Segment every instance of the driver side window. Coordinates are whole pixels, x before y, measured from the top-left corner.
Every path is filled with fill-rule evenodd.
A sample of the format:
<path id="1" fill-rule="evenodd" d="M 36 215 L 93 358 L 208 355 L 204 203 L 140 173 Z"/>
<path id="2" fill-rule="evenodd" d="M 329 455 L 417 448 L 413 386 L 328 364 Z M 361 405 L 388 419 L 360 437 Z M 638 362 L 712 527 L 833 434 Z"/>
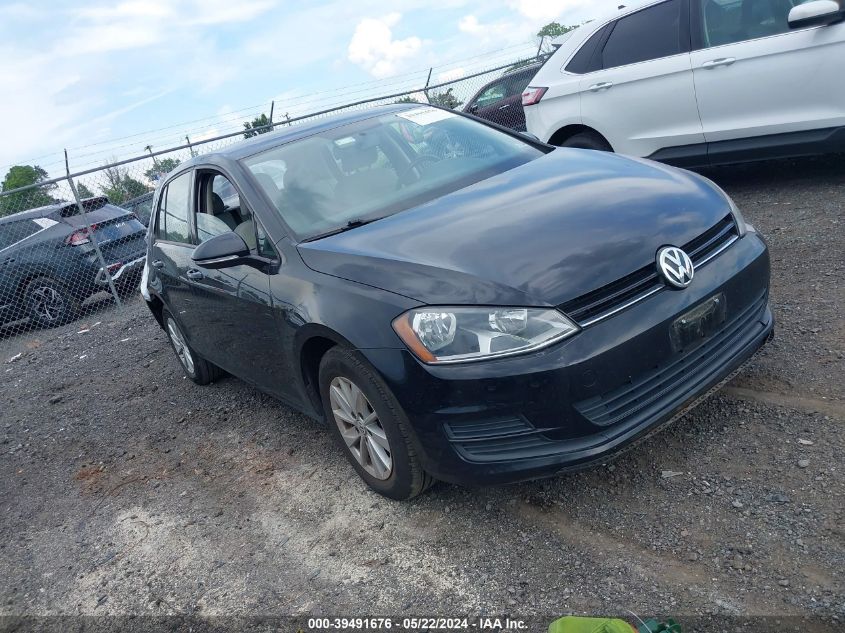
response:
<path id="1" fill-rule="evenodd" d="M 242 201 L 237 191 L 228 178 L 217 172 L 201 172 L 198 179 L 198 190 L 195 221 L 198 244 L 226 232 L 233 232 L 241 236 L 251 252 L 270 258 L 275 258 L 275 251 L 266 233 L 255 220 L 252 213 Z"/>

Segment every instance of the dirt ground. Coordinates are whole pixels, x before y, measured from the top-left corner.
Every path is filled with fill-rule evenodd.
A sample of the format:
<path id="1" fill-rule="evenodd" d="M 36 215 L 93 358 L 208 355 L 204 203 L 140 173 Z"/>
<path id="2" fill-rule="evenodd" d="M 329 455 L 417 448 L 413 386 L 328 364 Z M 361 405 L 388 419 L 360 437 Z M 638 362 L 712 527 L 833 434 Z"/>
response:
<path id="1" fill-rule="evenodd" d="M 733 195 L 748 219 L 768 238 L 773 261 L 772 303 L 777 322 L 775 340 L 727 387 L 667 430 L 607 466 L 554 479 L 499 488 L 466 489 L 441 483 L 412 503 L 391 502 L 368 491 L 323 428 L 230 376 L 204 389 L 185 379 L 165 337 L 139 300 L 122 310 L 103 308 L 64 328 L 0 337 L 0 615 L 375 615 L 557 615 L 590 612 L 685 616 L 732 615 L 807 616 L 828 626 L 845 619 L 845 157 L 719 169 L 708 174 Z"/>

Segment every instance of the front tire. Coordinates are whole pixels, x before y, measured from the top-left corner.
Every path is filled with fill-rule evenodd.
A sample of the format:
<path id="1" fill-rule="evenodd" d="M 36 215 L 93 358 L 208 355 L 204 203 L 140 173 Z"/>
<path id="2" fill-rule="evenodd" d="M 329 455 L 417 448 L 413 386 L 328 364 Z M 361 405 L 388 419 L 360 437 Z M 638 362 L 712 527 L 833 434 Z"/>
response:
<path id="1" fill-rule="evenodd" d="M 399 500 L 411 499 L 430 487 L 434 481 L 423 469 L 410 438 L 410 425 L 401 407 L 382 379 L 370 369 L 358 352 L 335 346 L 322 357 L 319 370 L 320 393 L 326 417 L 333 434 L 355 470 L 371 489 L 388 498 Z"/>
<path id="2" fill-rule="evenodd" d="M 31 322 L 42 328 L 56 327 L 73 321 L 78 315 L 80 311 L 80 303 L 68 290 L 63 283 L 49 277 L 40 277 L 30 281 L 24 293 L 26 310 Z"/>
<path id="3" fill-rule="evenodd" d="M 596 133 L 586 132 L 581 132 L 567 139 L 561 146 L 565 147 L 587 149 L 598 151 L 613 152 L 611 145 L 602 137 Z"/>
<path id="4" fill-rule="evenodd" d="M 209 384 L 219 377 L 220 371 L 216 366 L 198 356 L 188 343 L 179 325 L 175 320 L 170 312 L 164 310 L 163 315 L 164 328 L 173 349 L 187 377 L 200 386 Z"/>

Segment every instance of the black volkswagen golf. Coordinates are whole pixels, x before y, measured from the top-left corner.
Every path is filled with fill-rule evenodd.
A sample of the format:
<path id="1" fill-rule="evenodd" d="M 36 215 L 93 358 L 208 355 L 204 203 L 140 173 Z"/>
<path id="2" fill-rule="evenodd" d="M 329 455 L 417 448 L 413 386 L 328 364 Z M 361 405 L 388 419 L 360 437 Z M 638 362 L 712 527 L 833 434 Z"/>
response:
<path id="1" fill-rule="evenodd" d="M 353 467 L 373 490 L 396 499 L 412 498 L 438 479 L 467 484 L 501 483 L 541 477 L 599 462 L 673 420 L 731 377 L 770 337 L 774 324 L 768 307 L 769 257 L 764 241 L 721 189 L 701 176 L 659 164 L 594 151 L 554 148 L 453 112 L 425 106 L 397 105 L 345 114 L 292 127 L 189 161 L 167 177 L 156 196 L 143 291 L 153 314 L 168 335 L 185 372 L 197 384 L 211 383 L 222 369 L 328 424 Z"/>

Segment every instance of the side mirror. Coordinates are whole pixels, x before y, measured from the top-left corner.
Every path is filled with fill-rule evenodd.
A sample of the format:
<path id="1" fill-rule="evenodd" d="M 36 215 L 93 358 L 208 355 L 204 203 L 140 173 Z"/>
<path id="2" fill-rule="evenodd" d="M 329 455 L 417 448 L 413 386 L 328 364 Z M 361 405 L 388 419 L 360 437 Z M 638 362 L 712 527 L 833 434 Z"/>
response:
<path id="1" fill-rule="evenodd" d="M 831 24 L 841 20 L 845 17 L 845 13 L 840 7 L 839 3 L 834 0 L 813 0 L 796 6 L 791 9 L 788 16 L 788 21 L 789 27 L 793 29 L 814 26 L 821 26 Z"/>
<path id="2" fill-rule="evenodd" d="M 250 255 L 249 248 L 241 236 L 233 232 L 228 232 L 216 236 L 204 242 L 195 248 L 192 254 L 193 262 L 205 268 L 218 269 L 236 265 L 244 258 Z"/>
<path id="3" fill-rule="evenodd" d="M 469 108 L 469 112 L 473 114 L 477 113 L 479 109 L 479 108 L 478 104 L 472 104 Z"/>

